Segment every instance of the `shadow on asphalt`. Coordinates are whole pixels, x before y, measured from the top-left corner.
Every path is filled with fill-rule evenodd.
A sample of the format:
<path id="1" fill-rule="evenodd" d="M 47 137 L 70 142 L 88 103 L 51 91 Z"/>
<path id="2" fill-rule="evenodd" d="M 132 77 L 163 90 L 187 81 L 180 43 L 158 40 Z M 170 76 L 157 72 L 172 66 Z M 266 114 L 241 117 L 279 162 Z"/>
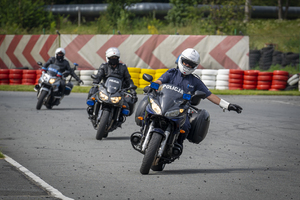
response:
<path id="1" fill-rule="evenodd" d="M 176 175 L 181 174 L 208 174 L 227 173 L 237 173 L 242 172 L 244 173 L 248 171 L 249 173 L 253 173 L 253 171 L 286 171 L 282 169 L 280 169 L 254 168 L 229 168 L 227 169 L 191 169 L 173 170 L 169 170 L 165 169 L 164 171 L 160 172 L 158 172 L 150 171 L 149 175 L 168 175 L 172 174 Z"/>

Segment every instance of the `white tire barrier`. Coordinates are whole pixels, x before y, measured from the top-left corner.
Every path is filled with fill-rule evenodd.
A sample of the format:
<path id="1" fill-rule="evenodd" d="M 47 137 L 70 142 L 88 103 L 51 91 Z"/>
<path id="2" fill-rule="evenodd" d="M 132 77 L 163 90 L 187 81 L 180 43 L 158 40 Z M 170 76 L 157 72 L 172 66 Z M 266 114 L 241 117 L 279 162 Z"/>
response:
<path id="1" fill-rule="evenodd" d="M 208 69 L 203 69 L 202 71 L 202 75 L 212 75 L 216 76 L 218 74 L 218 70 Z"/>
<path id="2" fill-rule="evenodd" d="M 205 80 L 215 81 L 216 80 L 216 76 L 214 75 L 202 75 L 201 78 L 202 81 Z"/>
<path id="3" fill-rule="evenodd" d="M 228 69 L 219 69 L 217 74 L 220 75 L 229 75 L 229 71 L 231 70 Z"/>

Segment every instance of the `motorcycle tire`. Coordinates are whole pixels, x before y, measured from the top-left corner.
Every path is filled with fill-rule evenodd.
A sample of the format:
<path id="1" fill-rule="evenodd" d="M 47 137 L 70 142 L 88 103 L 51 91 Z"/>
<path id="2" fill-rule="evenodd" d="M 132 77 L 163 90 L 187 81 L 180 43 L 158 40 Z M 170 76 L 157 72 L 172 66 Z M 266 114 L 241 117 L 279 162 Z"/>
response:
<path id="1" fill-rule="evenodd" d="M 160 163 L 162 164 L 154 165 L 151 167 L 151 170 L 156 171 L 163 171 L 164 168 L 166 164 Z"/>
<path id="2" fill-rule="evenodd" d="M 102 140 L 103 137 L 107 135 L 107 131 L 106 129 L 109 117 L 109 111 L 105 110 L 103 110 L 102 117 L 101 115 L 100 121 L 97 127 L 97 131 L 96 138 L 98 140 Z"/>
<path id="3" fill-rule="evenodd" d="M 36 107 L 37 110 L 40 110 L 43 104 L 43 102 L 48 93 L 48 92 L 44 90 L 42 91 L 41 92 L 41 93 L 38 99 L 38 101 Z"/>
<path id="4" fill-rule="evenodd" d="M 149 171 L 153 163 L 159 149 L 161 143 L 162 137 L 159 133 L 153 132 L 152 137 L 150 140 L 150 141 L 147 148 L 143 159 L 142 164 L 140 168 L 140 173 L 143 174 L 149 174 Z"/>

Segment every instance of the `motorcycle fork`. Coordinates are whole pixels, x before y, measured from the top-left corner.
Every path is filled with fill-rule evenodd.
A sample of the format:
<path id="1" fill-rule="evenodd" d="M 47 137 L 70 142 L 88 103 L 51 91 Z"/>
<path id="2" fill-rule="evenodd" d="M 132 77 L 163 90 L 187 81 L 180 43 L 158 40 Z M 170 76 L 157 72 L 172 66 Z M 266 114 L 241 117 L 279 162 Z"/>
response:
<path id="1" fill-rule="evenodd" d="M 166 146 L 166 144 L 168 140 L 170 133 L 171 130 L 170 125 L 169 125 L 165 132 L 164 131 L 165 137 L 162 141 L 158 152 L 157 157 L 155 161 L 155 165 L 157 165 L 160 158 L 161 158 Z"/>
<path id="2" fill-rule="evenodd" d="M 151 133 L 151 132 L 154 127 L 153 126 L 153 121 L 150 125 L 150 127 L 149 127 L 144 140 L 143 142 L 141 151 L 144 152 L 145 152 L 146 149 L 150 140 L 152 134 Z"/>

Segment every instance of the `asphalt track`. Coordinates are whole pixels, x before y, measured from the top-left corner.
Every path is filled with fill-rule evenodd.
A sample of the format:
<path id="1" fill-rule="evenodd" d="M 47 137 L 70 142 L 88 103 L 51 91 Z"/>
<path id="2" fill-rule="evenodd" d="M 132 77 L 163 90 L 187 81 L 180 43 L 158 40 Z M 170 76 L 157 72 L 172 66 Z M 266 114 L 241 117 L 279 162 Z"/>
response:
<path id="1" fill-rule="evenodd" d="M 300 123 L 299 119 L 300 109 L 300 97 L 270 96 L 219 96 L 228 101 L 241 105 L 244 109 L 241 115 L 233 112 L 224 112 L 217 106 L 205 100 L 198 106 L 207 110 L 211 116 L 211 122 L 209 132 L 204 141 L 198 145 L 185 141 L 183 154 L 180 159 L 169 165 L 161 172 L 150 171 L 150 175 L 140 175 L 139 170 L 143 156 L 132 148 L 129 139 L 131 133 L 140 130 L 135 124 L 133 116 L 129 117 L 122 127 L 109 134 L 108 138 L 101 141 L 95 139 L 96 132 L 87 118 L 85 99 L 87 94 L 77 94 L 73 93 L 65 98 L 59 106 L 49 110 L 44 107 L 38 111 L 34 108 L 37 101 L 35 92 L 8 92 L 0 91 L 0 149 L 4 153 L 67 197 L 73 199 L 192 199 L 228 200 L 237 199 L 249 200 L 256 199 L 268 200 L 279 199 L 299 199 L 300 193 Z M 0 164 L 4 165 L 0 173 L 0 199 L 41 199 L 42 194 L 37 194 L 35 183 L 31 179 L 33 192 L 24 196 L 13 193 L 4 193 L 9 185 L 18 185 L 18 179 L 21 173 L 2 160 Z M 20 174 L 9 177 L 5 176 L 12 174 L 9 170 Z M 48 195 L 44 199 L 56 199 Z M 138 95 L 140 100 L 144 95 Z"/>

